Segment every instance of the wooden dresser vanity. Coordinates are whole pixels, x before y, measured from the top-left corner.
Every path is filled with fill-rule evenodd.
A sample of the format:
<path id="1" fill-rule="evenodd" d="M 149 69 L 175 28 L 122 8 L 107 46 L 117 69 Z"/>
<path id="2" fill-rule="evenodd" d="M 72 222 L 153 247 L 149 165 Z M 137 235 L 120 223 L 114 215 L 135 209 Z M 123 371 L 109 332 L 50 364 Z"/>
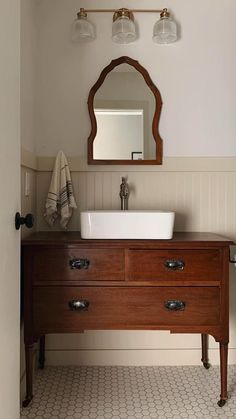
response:
<path id="1" fill-rule="evenodd" d="M 227 398 L 227 357 L 229 337 L 229 246 L 233 243 L 226 238 L 208 233 L 174 233 L 173 240 L 82 240 L 77 232 L 40 232 L 33 234 L 22 243 L 23 276 L 24 280 L 24 310 L 27 392 L 23 405 L 27 407 L 33 396 L 32 373 L 33 367 L 33 353 L 34 343 L 40 338 L 40 367 L 44 366 L 44 335 L 50 333 L 71 333 L 86 330 L 110 330 L 114 329 L 145 330 L 168 330 L 173 333 L 198 333 L 202 335 L 202 360 L 205 367 L 209 367 L 207 353 L 207 335 L 211 334 L 220 345 L 221 392 L 218 406 L 223 406 Z"/>

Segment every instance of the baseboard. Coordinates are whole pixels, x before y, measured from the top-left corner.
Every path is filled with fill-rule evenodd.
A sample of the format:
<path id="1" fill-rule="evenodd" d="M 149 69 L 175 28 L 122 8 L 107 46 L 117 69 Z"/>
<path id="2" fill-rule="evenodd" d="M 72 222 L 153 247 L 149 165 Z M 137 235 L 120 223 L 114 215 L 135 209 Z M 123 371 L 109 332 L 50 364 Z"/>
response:
<path id="1" fill-rule="evenodd" d="M 185 365 L 201 365 L 201 350 L 197 349 L 181 349 L 172 350 L 165 349 L 159 350 L 153 350 L 80 350 L 76 351 L 70 350 L 50 350 L 46 351 L 46 365 L 105 365 L 113 366 L 111 365 L 134 366 L 145 366 L 166 365 L 170 366 Z M 209 360 L 212 365 L 219 365 L 219 353 L 218 349 L 209 349 Z M 236 364 L 236 349 L 229 349 L 229 364 Z"/>

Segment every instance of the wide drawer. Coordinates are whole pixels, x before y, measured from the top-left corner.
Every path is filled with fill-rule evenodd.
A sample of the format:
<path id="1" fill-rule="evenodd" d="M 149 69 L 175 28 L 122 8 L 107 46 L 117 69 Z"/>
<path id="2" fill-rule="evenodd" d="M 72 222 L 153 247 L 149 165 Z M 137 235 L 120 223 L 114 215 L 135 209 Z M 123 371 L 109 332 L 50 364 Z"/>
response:
<path id="1" fill-rule="evenodd" d="M 120 281 L 124 280 L 124 249 L 94 249 L 62 248 L 50 249 L 52 248 L 35 248 L 33 254 L 33 270 L 32 275 L 33 281 L 72 281 L 90 281 L 88 280 Z"/>
<path id="2" fill-rule="evenodd" d="M 152 328 L 171 325 L 186 326 L 217 325 L 220 320 L 220 292 L 218 287 L 135 287 L 130 288 L 124 287 L 35 287 L 33 294 L 33 320 L 35 333 L 45 333 L 74 332 L 87 329 L 139 329 Z M 69 307 L 76 301 L 82 303 L 89 302 L 88 310 L 73 310 Z M 175 301 L 179 303 L 179 310 L 170 310 L 166 307 L 172 308 Z"/>
<path id="3" fill-rule="evenodd" d="M 222 274 L 222 253 L 217 249 L 178 250 L 138 250 L 134 249 L 128 251 L 127 279 L 130 281 L 156 281 L 160 280 L 193 281 L 220 281 Z"/>

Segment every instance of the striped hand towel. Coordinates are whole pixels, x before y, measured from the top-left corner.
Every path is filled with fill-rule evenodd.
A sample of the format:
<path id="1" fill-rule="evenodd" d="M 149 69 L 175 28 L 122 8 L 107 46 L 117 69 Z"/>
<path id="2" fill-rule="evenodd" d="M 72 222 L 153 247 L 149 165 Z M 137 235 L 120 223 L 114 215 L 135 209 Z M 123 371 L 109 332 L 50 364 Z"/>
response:
<path id="1" fill-rule="evenodd" d="M 62 151 L 59 151 L 56 158 L 51 181 L 46 201 L 46 211 L 44 215 L 47 222 L 52 226 L 59 215 L 61 217 L 60 222 L 61 226 L 66 229 L 68 222 L 72 215 L 73 209 L 77 207 L 73 193 L 73 191 L 70 173 L 66 157 Z"/>

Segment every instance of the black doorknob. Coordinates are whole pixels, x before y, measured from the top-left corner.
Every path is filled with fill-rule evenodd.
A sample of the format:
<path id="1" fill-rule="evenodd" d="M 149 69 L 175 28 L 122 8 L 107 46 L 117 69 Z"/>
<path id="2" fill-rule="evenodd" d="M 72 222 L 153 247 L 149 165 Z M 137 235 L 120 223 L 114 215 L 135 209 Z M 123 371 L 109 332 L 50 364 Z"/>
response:
<path id="1" fill-rule="evenodd" d="M 18 211 L 15 216 L 15 227 L 18 231 L 19 230 L 21 225 L 25 224 L 27 228 L 32 228 L 34 224 L 34 219 L 33 215 L 29 213 L 25 217 L 21 217 L 20 213 Z"/>

